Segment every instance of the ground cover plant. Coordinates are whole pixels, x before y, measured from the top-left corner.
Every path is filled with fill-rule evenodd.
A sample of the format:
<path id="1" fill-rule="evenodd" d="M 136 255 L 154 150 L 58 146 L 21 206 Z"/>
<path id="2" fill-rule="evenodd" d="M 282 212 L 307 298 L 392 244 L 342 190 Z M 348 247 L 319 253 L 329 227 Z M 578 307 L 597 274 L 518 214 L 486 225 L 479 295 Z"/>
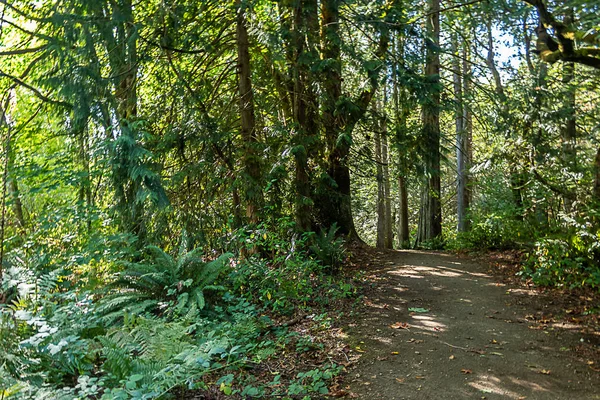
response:
<path id="1" fill-rule="evenodd" d="M 424 259 L 438 251 L 476 254 L 493 263 L 496 255 L 519 255 L 519 262 L 493 269 L 520 281 L 525 290 L 546 288 L 558 297 L 581 299 L 576 307 L 565 304 L 561 319 L 582 327 L 598 315 L 597 293 L 600 286 L 600 34 L 600 6 L 591 0 L 445 0 L 210 0 L 181 2 L 173 0 L 0 0 L 0 398 L 254 398 L 313 398 L 349 394 L 348 369 L 364 351 L 359 340 L 351 346 L 346 334 L 358 307 L 379 302 L 361 297 L 394 270 L 372 269 L 374 263 L 398 263 L 396 257 L 378 257 L 368 249 L 421 251 Z M 430 319 L 429 308 L 416 304 L 405 309 Z M 440 273 L 468 275 L 447 265 Z M 381 306 L 380 313 L 400 312 Z M 389 323 L 403 330 L 404 321 Z"/>

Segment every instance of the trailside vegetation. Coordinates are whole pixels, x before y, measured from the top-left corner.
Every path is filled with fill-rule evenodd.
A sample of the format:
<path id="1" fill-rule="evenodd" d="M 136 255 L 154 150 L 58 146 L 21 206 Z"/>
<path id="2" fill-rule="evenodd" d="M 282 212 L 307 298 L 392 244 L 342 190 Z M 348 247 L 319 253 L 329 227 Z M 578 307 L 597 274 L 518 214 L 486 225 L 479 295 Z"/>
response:
<path id="1" fill-rule="evenodd" d="M 537 285 L 598 291 L 600 277 L 600 5 L 591 0 L 492 0 L 488 1 L 390 0 L 205 0 L 201 1 L 147 0 L 0 0 L 0 398 L 97 399 L 152 399 L 192 395 L 276 398 L 310 398 L 330 394 L 337 375 L 343 371 L 343 358 L 329 357 L 320 337 L 343 317 L 333 305 L 360 297 L 354 284 L 362 276 L 345 268 L 353 246 L 462 250 L 519 248 L 526 256 L 520 275 Z M 298 323 L 307 324 L 302 336 L 293 328 Z M 280 360 L 294 361 L 290 370 L 281 367 Z"/>

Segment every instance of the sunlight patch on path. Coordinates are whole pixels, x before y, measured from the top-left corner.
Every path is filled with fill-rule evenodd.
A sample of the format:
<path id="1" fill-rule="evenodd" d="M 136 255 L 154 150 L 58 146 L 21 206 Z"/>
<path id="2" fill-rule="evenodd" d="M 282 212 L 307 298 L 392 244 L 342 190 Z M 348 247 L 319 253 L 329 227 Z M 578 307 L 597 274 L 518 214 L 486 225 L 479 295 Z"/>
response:
<path id="1" fill-rule="evenodd" d="M 470 386 L 485 393 L 491 393 L 508 397 L 508 398 L 515 399 L 523 398 L 523 396 L 513 391 L 506 389 L 501 386 L 502 382 L 499 378 L 489 375 L 480 375 L 477 381 L 469 383 L 469 387 Z"/>

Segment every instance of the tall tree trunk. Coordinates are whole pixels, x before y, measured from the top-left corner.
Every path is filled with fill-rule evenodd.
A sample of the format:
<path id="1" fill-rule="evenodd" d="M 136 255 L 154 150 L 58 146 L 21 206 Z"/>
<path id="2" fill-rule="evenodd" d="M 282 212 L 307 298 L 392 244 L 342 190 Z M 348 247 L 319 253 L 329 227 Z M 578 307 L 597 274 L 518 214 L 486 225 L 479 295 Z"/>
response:
<path id="1" fill-rule="evenodd" d="M 439 0 L 429 0 L 427 23 L 426 56 L 426 64 L 425 73 L 430 83 L 430 100 L 423 106 L 422 119 L 426 152 L 424 156 L 426 173 L 427 177 L 423 188 L 417 239 L 417 243 L 432 240 L 441 236 L 442 232 L 440 164 L 441 157 L 440 152 L 440 132 L 439 113 L 440 97 L 439 80 L 440 62 L 439 53 L 440 25 L 439 12 L 440 6 Z"/>
<path id="2" fill-rule="evenodd" d="M 463 46 L 463 67 L 462 71 L 463 75 L 463 127 L 464 131 L 462 152 L 463 156 L 463 172 L 462 177 L 464 182 L 463 203 L 463 207 L 465 211 L 464 226 L 465 231 L 470 231 L 471 222 L 468 216 L 471 204 L 472 197 L 470 169 L 472 164 L 473 156 L 472 144 L 473 142 L 473 119 L 470 107 L 466 100 L 470 98 L 471 92 L 471 66 L 469 62 L 470 54 L 467 42 Z"/>
<path id="3" fill-rule="evenodd" d="M 354 102 L 356 110 L 350 111 L 337 107 L 342 97 L 341 60 L 341 38 L 339 32 L 340 19 L 339 14 L 339 8 L 340 0 L 323 0 L 321 4 L 322 26 L 321 34 L 322 54 L 322 90 L 323 94 L 322 111 L 322 121 L 327 153 L 327 171 L 330 179 L 325 181 L 321 186 L 319 200 L 319 213 L 322 221 L 330 227 L 334 222 L 340 227 L 339 232 L 358 239 L 353 220 L 351 201 L 350 172 L 347 162 L 352 142 L 352 133 L 356 124 L 364 115 L 379 85 L 379 75 L 382 67 L 379 62 L 375 62 L 370 65 L 367 73 L 370 79 L 368 89 L 364 90 Z M 387 53 L 389 38 L 388 25 L 382 23 L 378 47 L 375 52 L 378 61 Z"/>
<path id="4" fill-rule="evenodd" d="M 398 176 L 399 196 L 399 204 L 398 237 L 398 242 L 399 248 L 406 248 L 410 246 L 409 220 L 408 205 L 408 192 L 406 182 L 406 180 L 403 175 Z"/>
<path id="5" fill-rule="evenodd" d="M 382 170 L 383 185 L 385 226 L 384 228 L 385 232 L 385 236 L 384 247 L 388 249 L 393 249 L 393 222 L 392 217 L 391 192 L 389 170 L 389 155 L 388 132 L 387 125 L 388 127 L 387 116 L 384 107 L 382 107 L 381 134 L 381 146 Z M 387 100 L 384 97 L 384 106 Z"/>
<path id="6" fill-rule="evenodd" d="M 408 173 L 408 164 L 406 150 L 400 147 L 399 152 L 398 192 L 399 196 L 398 201 L 398 224 L 397 231 L 399 248 L 406 248 L 410 246 L 409 220 L 408 205 L 408 193 L 406 181 L 406 177 Z M 402 133 L 396 140 L 401 140 L 407 130 L 407 119 L 410 112 L 410 108 L 406 94 L 406 88 L 399 88 L 398 78 L 399 68 L 397 60 L 404 60 L 404 47 L 399 37 L 396 37 L 396 42 L 393 50 L 397 52 L 392 65 L 393 71 L 393 101 L 395 118 L 395 122 L 397 126 L 397 131 Z"/>
<path id="7" fill-rule="evenodd" d="M 342 94 L 341 63 L 341 38 L 339 32 L 339 0 L 323 0 L 321 4 L 322 22 L 321 27 L 322 53 L 323 59 L 328 61 L 323 74 L 323 85 L 324 99 L 322 103 L 322 117 L 326 146 L 328 154 L 327 167 L 328 174 L 332 181 L 324 184 L 325 193 L 321 200 L 321 217 L 327 225 L 337 224 L 341 233 L 356 236 L 356 232 L 352 215 L 351 198 L 350 175 L 347 159 L 350 150 L 351 140 L 350 132 L 344 130 L 344 125 L 340 115 L 335 111 Z"/>
<path id="8" fill-rule="evenodd" d="M 564 107 L 567 115 L 565 125 L 562 130 L 562 144 L 563 158 L 567 168 L 573 171 L 576 167 L 577 160 L 576 147 L 577 130 L 576 123 L 576 89 L 573 84 L 573 80 L 575 75 L 575 63 L 566 61 L 563 65 L 563 76 L 562 78 L 563 88 L 566 92 Z M 563 196 L 563 201 L 566 212 L 570 212 L 573 207 L 573 200 Z M 573 20 L 572 9 L 564 19 L 564 24 L 571 25 Z"/>
<path id="9" fill-rule="evenodd" d="M 377 101 L 374 102 L 375 128 L 375 136 L 374 134 L 375 148 L 376 176 L 377 182 L 377 233 L 376 248 L 384 248 L 386 241 L 386 226 L 384 176 L 383 168 L 382 145 L 382 122 L 377 107 Z"/>
<path id="10" fill-rule="evenodd" d="M 132 172 L 137 166 L 138 161 L 133 154 L 139 138 L 134 123 L 138 117 L 137 100 L 137 78 L 138 66 L 137 43 L 137 33 L 133 13 L 133 5 L 131 0 L 123 0 L 119 2 L 111 2 L 111 10 L 101 10 L 101 17 L 106 18 L 111 12 L 113 20 L 118 23 L 114 29 L 107 28 L 103 32 L 105 44 L 115 88 L 116 114 L 120 129 L 112 132 L 111 140 L 116 139 L 113 157 L 116 161 L 113 166 L 113 181 L 116 191 L 116 198 L 121 221 L 121 227 L 126 231 L 136 235 L 140 246 L 144 243 L 147 230 L 144 214 L 144 203 L 137 198 L 142 186 L 140 179 L 132 177 Z M 112 126 L 110 112 L 106 111 L 104 116 L 107 126 Z"/>
<path id="11" fill-rule="evenodd" d="M 260 181 L 261 176 L 260 165 L 256 147 L 258 142 L 254 109 L 254 102 L 251 78 L 251 71 L 248 34 L 246 25 L 245 8 L 241 0 L 236 0 L 235 4 L 237 12 L 236 33 L 238 64 L 238 75 L 239 105 L 241 120 L 241 136 L 243 143 L 243 158 L 245 181 L 246 216 L 250 224 L 257 224 L 259 220 L 259 213 L 262 196 Z"/>
<path id="12" fill-rule="evenodd" d="M 461 64 L 458 56 L 459 52 L 459 47 L 456 35 L 452 35 L 452 49 L 453 55 L 452 62 L 454 90 L 455 112 L 456 151 L 457 169 L 457 228 L 458 232 L 465 232 L 465 207 L 464 202 L 466 186 L 465 177 L 465 133 L 466 135 L 464 115 L 463 86 Z"/>
<path id="13" fill-rule="evenodd" d="M 90 165 L 90 151 L 88 130 L 87 127 L 83 127 L 79 135 L 79 155 L 81 163 L 83 177 L 79 191 L 79 201 L 81 204 L 85 204 L 86 222 L 88 233 L 91 232 L 91 209 L 93 201 Z"/>
<path id="14" fill-rule="evenodd" d="M 14 173 L 14 168 L 15 154 L 13 150 L 13 145 L 10 134 L 11 127 L 9 124 L 4 105 L 0 104 L 0 129 L 7 129 L 7 136 L 5 146 L 5 166 L 6 170 L 5 172 L 6 182 L 4 182 L 12 205 L 12 210 L 14 215 L 16 227 L 20 234 L 24 234 L 26 229 L 26 223 L 17 179 Z M 10 104 L 7 100 L 6 105 Z"/>
<path id="15" fill-rule="evenodd" d="M 600 147 L 598 147 L 594 161 L 593 171 L 594 173 L 594 177 L 593 196 L 596 206 L 600 205 Z"/>
<path id="16" fill-rule="evenodd" d="M 309 231 L 313 225 L 312 216 L 313 202 L 308 163 L 314 152 L 318 129 L 317 122 L 318 109 L 316 96 L 310 85 L 311 79 L 311 65 L 318 57 L 318 53 L 314 47 L 318 40 L 318 6 L 316 0 L 301 0 L 293 3 L 293 25 L 291 34 L 293 46 L 292 77 L 294 90 L 292 99 L 294 124 L 297 132 L 294 145 L 294 154 L 296 167 L 295 184 L 296 191 L 295 202 L 295 210 L 297 227 L 301 231 Z"/>
<path id="17" fill-rule="evenodd" d="M 470 91 L 469 73 L 470 69 L 468 61 L 469 55 L 467 42 L 463 44 L 462 57 L 462 69 L 458 54 L 459 54 L 459 46 L 456 37 L 453 37 L 452 43 L 454 56 L 453 59 L 453 76 L 456 107 L 455 119 L 456 139 L 457 171 L 457 230 L 460 232 L 465 232 L 469 230 L 470 224 L 467 215 L 470 204 L 469 173 L 471 156 L 472 128 L 472 117 L 468 106 L 465 100 L 469 95 Z"/>

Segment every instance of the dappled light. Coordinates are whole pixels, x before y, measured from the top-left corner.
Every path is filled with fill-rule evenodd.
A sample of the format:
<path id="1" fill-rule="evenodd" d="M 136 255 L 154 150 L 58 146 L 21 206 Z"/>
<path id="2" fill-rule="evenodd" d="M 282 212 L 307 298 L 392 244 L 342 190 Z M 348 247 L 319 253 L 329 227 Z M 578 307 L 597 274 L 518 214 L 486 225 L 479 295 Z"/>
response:
<path id="1" fill-rule="evenodd" d="M 475 382 L 470 382 L 469 385 L 478 390 L 484 393 L 488 393 L 493 394 L 500 395 L 507 398 L 514 399 L 520 399 L 524 397 L 516 392 L 503 387 L 501 379 L 490 375 L 480 375 Z"/>
<path id="2" fill-rule="evenodd" d="M 398 385 L 397 390 L 413 390 L 417 393 L 428 393 L 429 398 L 437 398 L 438 381 L 444 382 L 444 393 L 452 393 L 453 398 L 502 398 L 518 400 L 539 398 L 560 392 L 565 396 L 555 398 L 572 398 L 574 381 L 582 382 L 577 390 L 591 392 L 594 380 L 581 381 L 580 371 L 591 371 L 586 365 L 574 360 L 566 364 L 561 358 L 571 356 L 566 340 L 572 346 L 584 340 L 577 334 L 581 327 L 576 324 L 565 322 L 558 323 L 544 317 L 542 312 L 530 313 L 523 311 L 524 303 L 515 298 L 536 300 L 539 294 L 531 295 L 532 290 L 512 287 L 497 281 L 477 265 L 466 261 L 454 262 L 452 256 L 408 251 L 392 253 L 397 262 L 395 267 L 384 269 L 386 278 L 378 281 L 376 304 L 391 304 L 388 309 L 368 308 L 378 313 L 375 319 L 369 319 L 364 332 L 372 332 L 371 339 L 362 348 L 361 357 L 374 362 L 368 369 L 392 374 L 391 386 Z M 370 386 L 377 375 L 366 374 Z M 571 330 L 575 336 L 569 338 Z"/>
<path id="3" fill-rule="evenodd" d="M 437 321 L 434 315 L 430 316 L 422 315 L 411 315 L 411 326 L 416 327 L 414 328 L 426 330 L 432 332 L 443 332 L 446 330 L 447 326 L 441 322 Z"/>
<path id="4" fill-rule="evenodd" d="M 57 399 L 394 399 L 600 399 L 600 0 L 0 0 L 0 400 Z"/>

